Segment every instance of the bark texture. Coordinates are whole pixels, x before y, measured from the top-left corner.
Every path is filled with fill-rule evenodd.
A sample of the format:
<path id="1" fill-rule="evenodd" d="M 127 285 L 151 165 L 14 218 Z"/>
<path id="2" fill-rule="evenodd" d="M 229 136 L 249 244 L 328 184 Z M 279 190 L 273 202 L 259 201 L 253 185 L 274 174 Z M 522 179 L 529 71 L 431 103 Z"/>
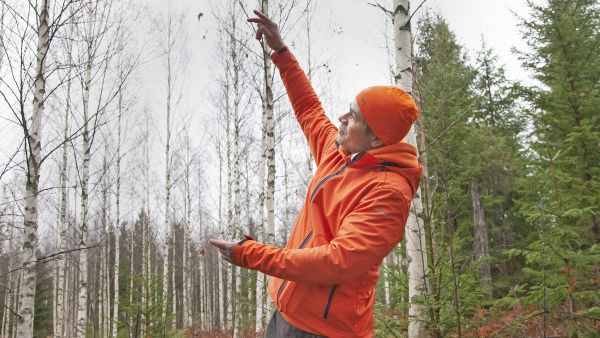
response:
<path id="1" fill-rule="evenodd" d="M 40 4 L 38 23 L 38 37 L 34 91 L 33 108 L 31 124 L 28 129 L 26 120 L 22 120 L 25 136 L 27 141 L 26 154 L 27 165 L 25 195 L 24 220 L 24 234 L 22 247 L 23 255 L 23 277 L 19 300 L 17 337 L 33 337 L 34 308 L 36 285 L 36 251 L 38 244 L 37 230 L 38 224 L 38 187 L 40 174 L 41 146 L 41 125 L 44 106 L 46 80 L 45 75 L 45 61 L 49 46 L 48 5 L 47 0 L 42 0 Z"/>
<path id="2" fill-rule="evenodd" d="M 475 260 L 479 262 L 479 268 L 480 282 L 487 297 L 491 299 L 492 297 L 492 288 L 491 271 L 489 259 L 488 228 L 485 219 L 485 212 L 479 193 L 479 188 L 476 181 L 472 179 L 470 188 L 473 208 L 474 230 L 475 237 L 474 240 L 474 254 Z"/>
<path id="3" fill-rule="evenodd" d="M 416 298 L 422 296 L 427 293 L 426 265 L 427 259 L 426 251 L 422 201 L 420 188 L 418 188 L 412 202 L 411 211 L 406 224 L 406 248 L 409 259 L 408 273 L 409 293 L 409 314 L 408 337 L 426 337 L 428 334 L 426 329 L 427 319 L 426 309 L 424 305 L 416 302 Z M 409 94 L 413 94 L 412 86 L 413 82 L 412 73 L 412 43 L 409 6 L 409 0 L 393 0 L 393 14 L 396 68 L 395 83 Z M 407 142 L 417 147 L 414 125 L 405 138 Z"/>

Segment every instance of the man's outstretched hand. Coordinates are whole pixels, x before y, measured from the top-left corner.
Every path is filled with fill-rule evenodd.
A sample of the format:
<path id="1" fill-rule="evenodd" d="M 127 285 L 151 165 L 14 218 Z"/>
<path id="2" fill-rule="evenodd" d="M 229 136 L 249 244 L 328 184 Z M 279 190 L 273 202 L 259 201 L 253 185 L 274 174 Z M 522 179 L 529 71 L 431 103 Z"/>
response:
<path id="1" fill-rule="evenodd" d="M 223 258 L 224 259 L 229 262 L 229 263 L 234 264 L 233 260 L 234 256 L 234 248 L 237 243 L 228 241 L 213 239 L 209 239 L 209 243 L 218 248 Z"/>
<path id="2" fill-rule="evenodd" d="M 253 10 L 254 14 L 258 17 L 254 18 L 248 18 L 247 21 L 257 24 L 256 35 L 256 39 L 260 40 L 264 37 L 268 46 L 273 50 L 277 51 L 284 47 L 285 45 L 279 31 L 278 25 L 269 18 L 258 10 Z"/>

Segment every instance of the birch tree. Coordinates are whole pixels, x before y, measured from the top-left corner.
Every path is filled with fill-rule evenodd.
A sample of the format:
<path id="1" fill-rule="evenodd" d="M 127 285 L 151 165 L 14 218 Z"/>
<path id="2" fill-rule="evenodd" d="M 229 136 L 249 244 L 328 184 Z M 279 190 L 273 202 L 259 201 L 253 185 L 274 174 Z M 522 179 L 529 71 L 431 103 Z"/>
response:
<path id="1" fill-rule="evenodd" d="M 171 315 L 175 315 L 174 310 L 177 303 L 172 301 L 175 294 L 175 284 L 173 283 L 175 270 L 170 266 L 168 254 L 171 250 L 169 244 L 173 234 L 171 227 L 172 221 L 172 208 L 171 204 L 172 180 L 171 174 L 173 162 L 171 154 L 171 135 L 174 112 L 180 98 L 180 93 L 176 87 L 178 78 L 184 71 L 185 63 L 185 40 L 182 22 L 182 16 L 175 14 L 169 7 L 169 12 L 164 21 L 155 20 L 156 25 L 160 27 L 159 42 L 158 46 L 160 55 L 164 64 L 166 75 L 165 115 L 166 120 L 165 141 L 165 190 L 164 239 L 162 247 L 164 257 L 163 264 L 163 274 L 162 278 L 163 286 L 163 310 L 162 317 L 165 323 L 165 329 L 173 323 L 167 316 L 169 301 L 171 304 Z M 169 292 L 169 279 L 171 279 L 171 299 L 168 298 Z M 171 255 L 171 260 L 175 257 Z"/>
<path id="2" fill-rule="evenodd" d="M 164 231 L 163 252 L 164 256 L 163 261 L 163 320 L 165 324 L 165 329 L 167 326 L 168 282 L 170 268 L 169 267 L 168 253 L 169 251 L 169 239 L 171 232 L 171 209 L 170 205 L 171 187 L 171 161 L 170 157 L 171 121 L 172 99 L 173 88 L 172 83 L 172 53 L 174 52 L 172 48 L 173 38 L 173 18 L 169 15 L 166 30 L 166 39 L 163 51 L 166 63 L 167 80 L 166 107 L 166 126 L 165 149 L 165 221 L 163 231 Z"/>
<path id="3" fill-rule="evenodd" d="M 90 90 L 92 79 L 92 66 L 94 62 L 95 51 L 94 48 L 94 6 L 90 0 L 87 5 L 87 24 L 85 30 L 86 60 L 81 84 L 83 89 L 82 97 L 83 101 L 82 161 L 81 188 L 81 210 L 78 246 L 79 250 L 79 264 L 80 268 L 79 272 L 77 318 L 77 337 L 81 338 L 85 337 L 87 330 L 87 311 L 88 291 L 87 287 L 88 279 L 88 251 L 85 249 L 87 245 L 87 229 L 88 195 L 89 167 L 91 147 L 89 130 Z"/>
<path id="4" fill-rule="evenodd" d="M 266 223 L 266 228 L 262 228 L 262 238 L 258 238 L 267 244 L 274 245 L 275 241 L 274 204 L 275 176 L 275 158 L 273 112 L 274 102 L 272 86 L 273 82 L 271 61 L 269 53 L 269 48 L 264 38 L 261 42 L 262 54 L 262 89 L 260 93 L 262 108 L 262 155 L 263 163 L 260 172 L 261 195 L 263 203 L 262 211 L 264 215 L 261 219 L 261 223 Z M 267 306 L 268 300 L 266 289 L 267 283 L 267 278 L 265 274 L 257 271 L 256 314 L 256 323 L 255 328 L 257 333 L 261 330 L 266 317 L 265 310 L 268 312 L 272 309 L 272 305 Z M 269 17 L 269 0 L 260 0 L 261 12 Z M 266 181 L 262 181 L 265 179 L 265 168 L 266 170 Z"/>
<path id="5" fill-rule="evenodd" d="M 69 123 L 72 112 L 71 89 L 72 91 L 72 73 L 73 67 L 69 67 L 67 75 L 67 80 L 65 102 L 65 108 L 62 151 L 62 161 L 60 167 L 60 192 L 61 192 L 59 212 L 59 251 L 67 250 L 67 198 L 68 194 L 67 183 L 67 175 L 68 149 L 70 136 Z M 55 315 L 56 321 L 55 334 L 56 338 L 64 336 L 65 330 L 66 301 L 65 288 L 69 283 L 65 283 L 65 275 L 67 267 L 67 257 L 60 255 L 58 263 L 58 272 L 56 290 L 56 311 Z M 69 26 L 69 35 L 71 38 L 67 46 L 67 62 L 70 66 L 73 62 L 73 57 L 72 50 L 73 46 L 72 39 L 74 35 L 74 23 Z"/>
<path id="6" fill-rule="evenodd" d="M 116 169 L 115 203 L 116 211 L 113 231 L 115 237 L 114 241 L 115 245 L 113 269 L 113 288 L 114 292 L 112 300 L 112 319 L 110 323 L 111 328 L 110 333 L 113 337 L 117 337 L 119 318 L 119 275 L 120 249 L 121 207 L 122 162 L 125 155 L 123 148 L 123 117 L 132 101 L 125 98 L 126 85 L 130 75 L 140 64 L 139 59 L 141 52 L 126 49 L 128 44 L 133 42 L 131 38 L 125 38 L 132 34 L 125 27 L 125 22 L 129 18 L 123 14 L 119 19 L 116 36 L 116 42 L 118 50 L 117 73 L 119 86 L 117 94 L 117 145 L 115 162 Z M 146 281 L 147 272 L 145 259 L 147 259 L 145 247 L 146 231 L 146 221 L 150 217 L 146 213 L 146 217 L 142 219 L 142 258 L 143 270 L 142 279 Z M 110 318 L 109 314 L 106 318 Z"/>
<path id="7" fill-rule="evenodd" d="M 425 306 L 416 299 L 427 293 L 426 261 L 427 263 L 423 223 L 423 207 L 421 199 L 421 191 L 419 186 L 414 196 L 411 209 L 406 226 L 406 248 L 409 259 L 408 275 L 409 281 L 409 314 L 408 337 L 423 337 L 427 335 L 426 327 L 427 315 Z M 409 0 L 393 0 L 393 14 L 396 67 L 396 74 L 395 81 L 397 85 L 408 93 L 413 94 L 412 63 L 412 41 L 410 19 Z M 408 143 L 417 147 L 415 130 L 413 125 L 405 139 Z"/>
<path id="8" fill-rule="evenodd" d="M 112 300 L 112 317 L 111 324 L 112 328 L 111 333 L 111 337 L 117 337 L 119 318 L 119 273 L 120 251 L 120 247 L 119 243 L 120 239 L 121 211 L 120 206 L 121 208 L 121 171 L 122 149 L 122 120 L 124 107 L 123 96 L 123 89 L 120 89 L 118 95 L 117 112 L 118 116 L 117 123 L 117 142 L 116 165 L 116 181 L 115 194 L 116 212 L 113 232 L 115 237 L 114 241 L 115 245 L 113 269 L 113 288 L 114 292 Z M 120 61 L 119 64 L 119 78 L 124 82 L 125 71 Z"/>
<path id="9" fill-rule="evenodd" d="M 40 174 L 41 156 L 41 125 L 44 106 L 46 83 L 45 62 L 49 47 L 49 25 L 48 4 L 46 0 L 42 0 L 38 10 L 39 16 L 37 20 L 38 24 L 37 29 L 38 35 L 33 104 L 32 108 L 31 125 L 27 124 L 26 116 L 22 115 L 22 126 L 26 141 L 26 156 L 27 162 L 24 225 L 24 235 L 22 249 L 24 254 L 23 273 L 23 282 L 19 304 L 19 314 L 17 334 L 20 337 L 33 337 L 34 306 L 36 286 L 36 253 L 38 242 L 37 232 L 38 202 L 38 187 Z"/>
<path id="10" fill-rule="evenodd" d="M 0 70 L 3 64 L 3 58 L 5 50 L 4 41 L 4 19 L 6 11 L 5 4 L 6 3 L 2 2 L 0 4 Z"/>
<path id="11" fill-rule="evenodd" d="M 190 291 L 191 293 L 191 275 L 190 256 L 189 237 L 191 222 L 191 213 L 192 209 L 191 204 L 191 166 L 192 164 L 190 139 L 188 129 L 184 127 L 185 141 L 184 178 L 184 205 L 185 219 L 183 227 L 183 253 L 182 257 L 183 263 L 183 289 L 182 304 L 183 326 L 185 328 L 192 325 L 191 306 Z"/>

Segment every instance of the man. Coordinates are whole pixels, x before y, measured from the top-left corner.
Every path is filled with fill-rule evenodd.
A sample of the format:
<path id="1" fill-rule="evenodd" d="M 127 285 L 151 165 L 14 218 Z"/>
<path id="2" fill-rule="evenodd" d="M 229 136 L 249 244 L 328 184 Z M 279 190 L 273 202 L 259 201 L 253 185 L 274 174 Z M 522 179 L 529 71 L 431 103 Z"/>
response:
<path id="1" fill-rule="evenodd" d="M 283 42 L 276 24 L 260 12 L 254 11 L 257 17 L 247 20 L 257 24 L 256 39 L 265 38 L 268 45 L 274 52 L 271 57 L 278 69 L 299 123 L 307 139 L 313 156 L 317 164 L 317 171 L 309 186 L 306 198 L 286 247 L 282 249 L 260 243 L 248 237 L 240 242 L 211 240 L 227 261 L 241 267 L 257 270 L 274 277 L 269 282 L 269 293 L 277 308 L 268 325 L 266 337 L 373 337 L 373 306 L 375 298 L 374 290 L 382 261 L 402 239 L 411 201 L 418 185 L 421 171 L 414 147 L 402 141 L 419 113 L 411 96 L 397 87 L 389 86 L 370 87 L 360 92 L 350 105 L 348 112 L 339 117 L 340 126 L 336 128 L 326 116 L 319 100 L 299 64 Z"/>

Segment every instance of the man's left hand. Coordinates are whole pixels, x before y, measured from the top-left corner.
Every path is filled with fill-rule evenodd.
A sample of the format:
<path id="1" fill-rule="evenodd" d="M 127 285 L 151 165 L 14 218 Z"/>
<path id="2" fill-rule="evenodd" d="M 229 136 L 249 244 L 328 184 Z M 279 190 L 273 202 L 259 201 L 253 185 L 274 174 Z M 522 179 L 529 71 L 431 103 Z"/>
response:
<path id="1" fill-rule="evenodd" d="M 229 263 L 234 264 L 234 249 L 237 244 L 236 242 L 233 242 L 215 239 L 211 239 L 210 238 L 209 243 L 218 248 L 222 256 L 222 258 L 229 262 Z"/>

